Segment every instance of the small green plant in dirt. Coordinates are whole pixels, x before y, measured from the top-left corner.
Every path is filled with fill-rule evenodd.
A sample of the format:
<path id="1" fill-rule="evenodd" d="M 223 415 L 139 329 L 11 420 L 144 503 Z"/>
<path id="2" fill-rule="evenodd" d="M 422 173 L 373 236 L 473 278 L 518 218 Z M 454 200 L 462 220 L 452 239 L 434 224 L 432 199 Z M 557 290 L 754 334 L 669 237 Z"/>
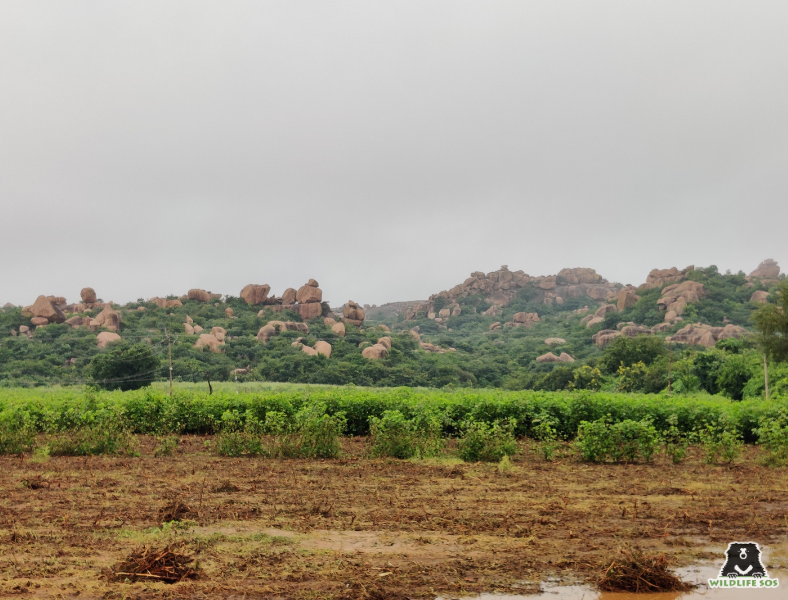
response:
<path id="1" fill-rule="evenodd" d="M 222 413 L 220 430 L 215 439 L 215 447 L 218 454 L 224 456 L 250 456 L 263 454 L 263 445 L 261 440 L 259 423 L 251 412 L 247 411 L 243 418 L 237 410 L 229 410 Z"/>
<path id="2" fill-rule="evenodd" d="M 159 457 L 170 456 L 174 455 L 179 443 L 179 437 L 176 435 L 166 435 L 164 436 L 157 436 L 157 446 L 154 452 L 154 456 Z"/>
<path id="3" fill-rule="evenodd" d="M 733 428 L 724 423 L 720 425 L 714 425 L 708 424 L 698 432 L 698 438 L 703 448 L 704 452 L 703 462 L 707 464 L 718 464 L 731 465 L 741 455 L 743 444 L 739 435 Z"/>
<path id="4" fill-rule="evenodd" d="M 498 464 L 498 472 L 503 475 L 511 471 L 514 467 L 509 455 L 504 455 L 500 460 Z"/>
<path id="5" fill-rule="evenodd" d="M 548 461 L 554 460 L 559 444 L 555 420 L 548 415 L 543 414 L 534 419 L 534 424 L 532 428 L 532 434 L 537 441 L 537 453 L 543 460 Z"/>
<path id="6" fill-rule="evenodd" d="M 666 455 L 670 458 L 673 464 L 679 464 L 684 460 L 690 441 L 689 437 L 683 434 L 676 426 L 678 420 L 676 415 L 672 414 L 668 419 L 669 426 L 663 435 L 664 446 Z"/>
<path id="7" fill-rule="evenodd" d="M 444 445 L 441 435 L 442 423 L 437 415 L 428 411 L 419 411 L 413 419 L 408 419 L 398 410 L 385 411 L 380 418 L 370 417 L 370 429 L 372 441 L 370 452 L 372 456 L 387 456 L 404 459 L 411 458 L 424 458 L 437 455 Z"/>
<path id="8" fill-rule="evenodd" d="M 765 452 L 761 457 L 760 462 L 766 466 L 782 466 L 788 463 L 788 412 L 782 411 L 776 419 L 771 420 L 762 420 L 759 427 L 756 431 L 759 437 L 758 443 Z"/>
<path id="9" fill-rule="evenodd" d="M 498 462 L 505 456 L 513 456 L 517 450 L 517 444 L 514 436 L 514 432 L 517 423 L 515 419 L 503 420 L 496 420 L 491 424 L 486 422 L 470 420 L 463 423 L 461 427 L 461 436 L 458 442 L 459 457 L 466 462 Z"/>
<path id="10" fill-rule="evenodd" d="M 628 419 L 615 423 L 610 423 L 610 418 L 604 418 L 593 422 L 583 421 L 579 426 L 575 447 L 583 459 L 590 462 L 634 462 L 640 459 L 647 463 L 651 460 L 660 443 L 660 436 L 653 424 L 648 418 L 638 421 Z"/>

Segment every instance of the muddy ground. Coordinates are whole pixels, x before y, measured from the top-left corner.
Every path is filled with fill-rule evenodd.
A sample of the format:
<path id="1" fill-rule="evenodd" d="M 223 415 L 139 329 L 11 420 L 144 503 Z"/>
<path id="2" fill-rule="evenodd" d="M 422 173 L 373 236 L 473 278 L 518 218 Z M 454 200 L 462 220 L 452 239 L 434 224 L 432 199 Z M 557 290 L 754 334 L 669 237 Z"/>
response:
<path id="1" fill-rule="evenodd" d="M 669 554 L 677 566 L 712 557 L 702 549 L 711 543 L 750 539 L 767 545 L 788 535 L 788 469 L 759 467 L 752 447 L 734 468 L 702 465 L 696 455 L 678 466 L 659 458 L 650 465 L 589 465 L 567 459 L 543 463 L 527 448 L 503 473 L 497 465 L 434 461 L 371 460 L 365 457 L 365 440 L 347 440 L 344 460 L 286 460 L 221 458 L 206 450 L 205 438 L 184 437 L 175 456 L 154 458 L 155 439 L 140 439 L 140 457 L 34 458 L 29 456 L 0 458 L 0 596 L 56 598 L 436 598 L 492 591 L 521 594 L 539 591 L 539 582 L 554 576 L 569 582 L 592 580 L 602 561 L 627 544 Z M 134 583 L 116 574 L 122 561 L 144 545 L 155 550 L 168 545 L 197 561 L 198 578 L 170 585 L 154 578 Z M 181 521 L 162 525 L 174 515 Z"/>

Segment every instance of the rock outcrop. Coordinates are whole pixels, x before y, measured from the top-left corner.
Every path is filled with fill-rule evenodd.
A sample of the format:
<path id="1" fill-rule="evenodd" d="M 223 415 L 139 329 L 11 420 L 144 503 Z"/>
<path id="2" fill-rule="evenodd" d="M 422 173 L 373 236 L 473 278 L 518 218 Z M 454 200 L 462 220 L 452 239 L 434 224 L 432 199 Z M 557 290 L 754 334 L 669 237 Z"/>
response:
<path id="1" fill-rule="evenodd" d="M 148 301 L 155 304 L 160 308 L 165 309 L 169 308 L 180 307 L 184 305 L 180 299 L 170 299 L 154 297 Z"/>
<path id="2" fill-rule="evenodd" d="M 97 297 L 96 293 L 94 289 L 89 287 L 81 289 L 80 296 L 83 303 L 90 305 L 97 303 Z"/>
<path id="3" fill-rule="evenodd" d="M 198 349 L 208 347 L 212 353 L 217 353 L 221 352 L 221 347 L 225 343 L 218 340 L 215 335 L 211 334 L 207 334 L 203 333 L 199 337 L 193 347 Z"/>
<path id="4" fill-rule="evenodd" d="M 111 331 L 119 331 L 121 324 L 121 315 L 109 306 L 106 306 L 90 323 L 90 327 L 103 327 Z"/>
<path id="5" fill-rule="evenodd" d="M 116 341 L 121 340 L 121 336 L 116 333 L 112 332 L 100 332 L 97 336 L 97 348 L 101 349 L 105 348 L 108 344 Z"/>
<path id="6" fill-rule="evenodd" d="M 591 337 L 596 346 L 601 348 L 605 346 L 611 342 L 616 338 L 622 335 L 621 331 L 615 330 L 601 330 Z"/>
<path id="7" fill-rule="evenodd" d="M 314 344 L 314 348 L 317 353 L 323 355 L 327 358 L 330 358 L 332 352 L 332 348 L 331 344 L 325 341 L 318 341 Z"/>
<path id="8" fill-rule="evenodd" d="M 742 327 L 731 324 L 729 324 L 724 327 L 714 327 L 699 323 L 688 325 L 678 331 L 673 336 L 667 337 L 665 341 L 710 347 L 714 346 L 717 341 L 722 339 L 735 338 L 737 339 L 748 335 L 747 330 Z"/>
<path id="9" fill-rule="evenodd" d="M 227 333 L 225 329 L 217 326 L 218 327 L 212 327 L 211 334 L 221 343 L 225 343 L 226 333 Z"/>
<path id="10" fill-rule="evenodd" d="M 552 337 L 544 340 L 544 343 L 549 346 L 556 345 L 561 345 L 566 343 L 566 340 L 562 338 Z"/>
<path id="11" fill-rule="evenodd" d="M 331 326 L 331 331 L 337 335 L 341 337 L 344 337 L 346 333 L 345 324 L 343 323 L 335 323 L 335 324 Z"/>
<path id="12" fill-rule="evenodd" d="M 343 322 L 353 325 L 357 327 L 361 327 L 366 317 L 365 310 L 355 302 L 350 299 L 347 304 L 344 305 L 343 310 Z"/>
<path id="13" fill-rule="evenodd" d="M 574 362 L 574 358 L 568 354 L 564 352 L 557 356 L 551 352 L 549 352 L 536 358 L 536 362 L 543 363 L 570 363 Z"/>
<path id="14" fill-rule="evenodd" d="M 210 292 L 200 289 L 190 289 L 187 294 L 187 299 L 191 300 L 195 300 L 199 302 L 210 302 L 213 298 Z"/>
<path id="15" fill-rule="evenodd" d="M 780 273 L 780 268 L 777 262 L 772 259 L 766 259 L 752 272 L 750 273 L 749 278 L 756 278 L 762 280 L 777 280 Z"/>
<path id="16" fill-rule="evenodd" d="M 704 286 L 700 283 L 692 281 L 685 281 L 679 284 L 675 284 L 665 287 L 662 291 L 662 296 L 657 302 L 659 309 L 666 311 L 666 315 L 665 322 L 672 322 L 682 315 L 687 305 L 692 303 L 696 303 L 706 295 Z"/>
<path id="17" fill-rule="evenodd" d="M 61 309 L 48 298 L 42 295 L 38 297 L 33 305 L 28 309 L 30 314 L 33 318 L 37 317 L 44 318 L 50 323 L 63 323 L 65 320 L 65 316 Z"/>
<path id="18" fill-rule="evenodd" d="M 296 294 L 296 301 L 301 304 L 316 303 L 322 302 L 322 290 L 318 287 L 318 283 L 314 279 L 310 279 L 308 283 L 301 287 Z"/>
<path id="19" fill-rule="evenodd" d="M 379 344 L 375 344 L 370 346 L 365 347 L 362 351 L 362 356 L 365 358 L 375 360 L 385 358 L 388 356 L 388 349 L 383 345 Z"/>
<path id="20" fill-rule="evenodd" d="M 687 274 L 694 271 L 694 266 L 689 266 L 682 270 L 678 270 L 675 266 L 668 269 L 653 269 L 648 275 L 645 283 L 638 289 L 646 290 L 661 287 L 669 283 L 679 282 L 686 278 Z"/>
<path id="21" fill-rule="evenodd" d="M 768 299 L 769 293 L 765 291 L 756 291 L 750 296 L 750 301 L 755 303 L 764 304 L 768 303 Z"/>
<path id="22" fill-rule="evenodd" d="M 519 291 L 528 286 L 532 286 L 536 291 L 536 301 L 546 304 L 561 303 L 568 298 L 589 297 L 597 301 L 615 297 L 621 285 L 609 283 L 591 268 L 562 269 L 557 275 L 542 277 L 532 277 L 521 271 L 510 271 L 505 264 L 500 270 L 489 273 L 475 272 L 461 284 L 432 296 L 425 302 L 411 307 L 406 314 L 406 320 L 413 320 L 420 313 L 428 316 L 432 313 L 436 313 L 435 302 L 439 297 L 445 300 L 444 305 L 451 307 L 456 306 L 459 299 L 472 295 L 481 295 L 494 307 L 507 307 Z M 501 313 L 491 312 L 488 316 L 496 316 Z M 436 314 L 435 318 L 444 318 Z"/>
<path id="23" fill-rule="evenodd" d="M 640 298 L 633 289 L 623 288 L 625 289 L 620 290 L 617 297 L 617 309 L 619 313 L 630 307 L 635 305 Z"/>
<path id="24" fill-rule="evenodd" d="M 253 284 L 249 284 L 241 290 L 240 296 L 247 304 L 255 306 L 263 303 L 267 300 L 270 290 L 270 286 L 266 284 L 261 285 Z"/>
<path id="25" fill-rule="evenodd" d="M 256 338 L 265 344 L 270 339 L 280 332 L 287 331 L 296 331 L 308 334 L 309 330 L 307 323 L 275 321 L 270 321 L 258 331 Z"/>

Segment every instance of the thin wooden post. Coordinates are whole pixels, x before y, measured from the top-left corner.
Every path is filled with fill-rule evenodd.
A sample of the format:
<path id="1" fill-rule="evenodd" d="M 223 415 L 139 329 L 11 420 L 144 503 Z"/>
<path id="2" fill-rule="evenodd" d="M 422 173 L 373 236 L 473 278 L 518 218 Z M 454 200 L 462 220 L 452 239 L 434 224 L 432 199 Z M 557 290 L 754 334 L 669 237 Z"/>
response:
<path id="1" fill-rule="evenodd" d="M 764 354 L 764 364 L 765 386 L 765 398 L 768 402 L 769 398 L 769 390 L 768 369 L 767 358 L 765 352 Z"/>

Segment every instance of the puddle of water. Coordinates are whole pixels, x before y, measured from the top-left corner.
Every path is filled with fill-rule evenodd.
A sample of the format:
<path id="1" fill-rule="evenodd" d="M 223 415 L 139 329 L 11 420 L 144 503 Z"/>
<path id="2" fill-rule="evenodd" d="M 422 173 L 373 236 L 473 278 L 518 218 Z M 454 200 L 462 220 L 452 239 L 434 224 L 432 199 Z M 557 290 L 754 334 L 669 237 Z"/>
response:
<path id="1" fill-rule="evenodd" d="M 725 547 L 711 550 L 720 553 L 721 559 L 717 564 L 709 563 L 676 569 L 675 573 L 683 580 L 698 585 L 695 589 L 689 592 L 667 593 L 650 593 L 642 594 L 599 592 L 588 586 L 572 585 L 561 586 L 554 583 L 543 583 L 541 594 L 529 595 L 480 594 L 468 600 L 698 600 L 702 599 L 709 600 L 786 600 L 788 596 L 788 570 L 772 568 L 768 569 L 769 577 L 780 579 L 779 588 L 759 589 L 709 589 L 707 581 L 718 576 Z M 772 561 L 785 563 L 784 559 L 788 549 L 788 545 L 780 544 L 771 548 L 765 547 L 763 564 L 768 566 Z"/>

